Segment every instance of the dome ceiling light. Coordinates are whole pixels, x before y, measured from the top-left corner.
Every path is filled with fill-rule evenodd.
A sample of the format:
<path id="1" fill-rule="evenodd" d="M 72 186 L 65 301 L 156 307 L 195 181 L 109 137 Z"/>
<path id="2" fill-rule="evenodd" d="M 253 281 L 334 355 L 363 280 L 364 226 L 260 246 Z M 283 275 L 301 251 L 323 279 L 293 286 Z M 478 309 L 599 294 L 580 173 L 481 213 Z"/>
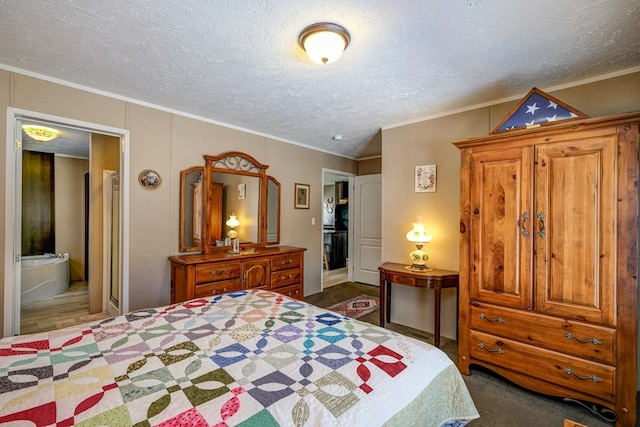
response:
<path id="1" fill-rule="evenodd" d="M 341 57 L 342 54 L 349 44 L 350 40 L 350 33 L 343 27 L 335 23 L 323 22 L 310 25 L 303 30 L 299 36 L 299 44 L 306 52 L 310 59 L 317 63 L 324 64 L 332 63 Z"/>
<path id="2" fill-rule="evenodd" d="M 55 129 L 43 126 L 35 125 L 23 125 L 22 127 L 25 133 L 30 137 L 37 141 L 43 142 L 47 142 L 56 138 L 60 132 Z"/>

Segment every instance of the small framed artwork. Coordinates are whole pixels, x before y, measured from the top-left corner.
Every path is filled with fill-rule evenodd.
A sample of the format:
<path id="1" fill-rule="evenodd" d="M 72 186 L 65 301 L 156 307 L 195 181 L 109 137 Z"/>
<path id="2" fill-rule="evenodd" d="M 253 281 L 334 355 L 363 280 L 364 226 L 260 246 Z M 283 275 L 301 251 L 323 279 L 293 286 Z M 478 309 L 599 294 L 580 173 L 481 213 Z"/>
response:
<path id="1" fill-rule="evenodd" d="M 238 199 L 243 200 L 246 198 L 246 184 L 239 184 L 237 185 Z"/>
<path id="2" fill-rule="evenodd" d="M 141 186 L 146 189 L 153 190 L 157 189 L 161 184 L 162 180 L 158 172 L 151 169 L 146 169 L 141 171 L 138 176 L 138 180 Z"/>
<path id="3" fill-rule="evenodd" d="M 415 192 L 436 192 L 436 164 L 433 165 L 427 165 L 415 166 Z"/>
<path id="4" fill-rule="evenodd" d="M 294 209 L 309 209 L 309 200 L 310 186 L 307 184 L 294 183 Z"/>

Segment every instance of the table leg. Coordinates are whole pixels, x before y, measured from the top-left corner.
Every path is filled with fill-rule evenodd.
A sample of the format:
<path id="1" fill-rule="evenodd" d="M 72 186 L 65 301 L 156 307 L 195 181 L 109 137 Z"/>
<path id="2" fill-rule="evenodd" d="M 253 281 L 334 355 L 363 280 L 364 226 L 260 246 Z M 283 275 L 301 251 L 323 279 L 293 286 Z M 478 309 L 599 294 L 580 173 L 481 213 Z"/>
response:
<path id="1" fill-rule="evenodd" d="M 434 288 L 434 346 L 439 348 L 440 340 L 440 311 L 441 295 L 441 291 L 440 286 L 436 285 Z"/>
<path id="2" fill-rule="evenodd" d="M 391 293 L 392 282 L 389 281 L 386 287 L 386 315 L 386 323 L 390 323 Z"/>
<path id="3" fill-rule="evenodd" d="M 385 288 L 386 281 L 381 276 L 379 290 L 380 309 L 380 313 L 379 314 L 380 318 L 379 322 L 380 326 L 384 328 L 385 322 L 385 307 L 386 309 L 385 299 L 386 295 Z"/>

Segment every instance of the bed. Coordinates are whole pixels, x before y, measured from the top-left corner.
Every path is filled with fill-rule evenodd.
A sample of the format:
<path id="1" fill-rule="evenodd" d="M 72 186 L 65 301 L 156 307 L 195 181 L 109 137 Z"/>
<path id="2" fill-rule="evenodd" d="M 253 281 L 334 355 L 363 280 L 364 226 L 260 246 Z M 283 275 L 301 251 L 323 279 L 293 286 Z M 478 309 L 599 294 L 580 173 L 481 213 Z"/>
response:
<path id="1" fill-rule="evenodd" d="M 376 426 L 462 426 L 479 416 L 459 372 L 447 355 L 429 344 L 269 291 L 256 290 L 235 292 L 142 311 L 91 323 L 43 333 L 0 339 L 0 424 L 54 426 L 129 426 Z"/>

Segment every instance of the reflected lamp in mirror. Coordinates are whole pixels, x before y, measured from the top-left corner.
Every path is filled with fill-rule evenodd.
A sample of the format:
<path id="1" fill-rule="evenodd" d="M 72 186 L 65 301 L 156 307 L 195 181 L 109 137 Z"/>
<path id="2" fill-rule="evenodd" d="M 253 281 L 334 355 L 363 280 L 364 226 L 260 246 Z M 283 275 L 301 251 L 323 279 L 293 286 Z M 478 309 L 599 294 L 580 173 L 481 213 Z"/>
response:
<path id="1" fill-rule="evenodd" d="M 407 241 L 408 240 L 416 245 L 416 249 L 410 253 L 410 257 L 413 263 L 411 266 L 405 267 L 409 270 L 416 271 L 429 271 L 433 269 L 426 265 L 426 262 L 429 258 L 427 253 L 422 250 L 423 245 L 431 241 L 432 237 L 430 233 L 424 229 L 424 224 L 420 223 L 413 223 L 413 229 L 406 234 Z"/>
<path id="2" fill-rule="evenodd" d="M 226 225 L 230 228 L 227 234 L 228 238 L 235 239 L 239 233 L 234 229 L 240 225 L 240 224 L 235 213 L 235 212 L 230 215 L 230 218 L 226 221 Z"/>

